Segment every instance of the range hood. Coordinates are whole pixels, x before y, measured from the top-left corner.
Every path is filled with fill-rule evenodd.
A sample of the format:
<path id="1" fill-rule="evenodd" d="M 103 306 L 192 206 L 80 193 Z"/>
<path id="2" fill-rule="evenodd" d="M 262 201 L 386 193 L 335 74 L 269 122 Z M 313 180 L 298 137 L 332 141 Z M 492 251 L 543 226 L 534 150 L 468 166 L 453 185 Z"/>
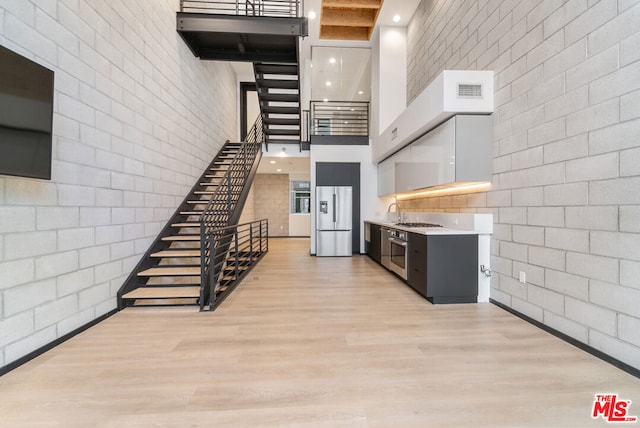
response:
<path id="1" fill-rule="evenodd" d="M 481 114 L 488 115 L 494 112 L 494 71 L 445 70 L 433 80 L 431 84 L 409 104 L 405 110 L 374 140 L 373 149 L 373 162 L 380 162 L 453 116 L 459 114 Z"/>

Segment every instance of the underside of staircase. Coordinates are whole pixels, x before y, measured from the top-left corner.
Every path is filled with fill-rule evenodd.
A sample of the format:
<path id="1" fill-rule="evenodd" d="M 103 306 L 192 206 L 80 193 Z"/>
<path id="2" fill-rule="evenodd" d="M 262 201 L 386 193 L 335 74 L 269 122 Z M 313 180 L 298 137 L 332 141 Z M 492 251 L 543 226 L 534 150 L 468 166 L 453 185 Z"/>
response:
<path id="1" fill-rule="evenodd" d="M 159 235 L 118 293 L 118 307 L 157 305 L 198 305 L 202 307 L 210 303 L 202 300 L 209 295 L 202 290 L 202 252 L 201 231 L 204 211 L 208 208 L 207 228 L 212 229 L 223 228 L 237 223 L 261 157 L 259 149 L 254 151 L 254 156 L 251 160 L 246 158 L 246 148 L 249 143 L 237 143 L 227 142 L 215 157 Z M 219 287 L 228 287 L 238 278 L 237 269 L 232 263 L 223 263 Z M 231 170 L 235 170 L 243 163 L 249 162 L 247 174 L 232 174 Z M 236 257 L 227 251 L 223 254 L 218 252 L 218 257 Z"/>
<path id="2" fill-rule="evenodd" d="M 308 35 L 308 21 L 301 13 L 301 2 L 294 0 L 276 0 L 235 3 L 243 6 L 233 14 L 227 10 L 223 10 L 222 5 L 231 3 L 223 0 L 198 2 L 184 1 L 182 9 L 177 15 L 177 30 L 194 55 L 204 60 L 246 61 L 254 64 L 255 81 L 260 107 L 266 149 L 270 144 L 301 144 L 301 128 L 302 116 L 300 94 L 299 39 Z M 256 5 L 259 9 L 247 9 L 248 4 Z"/>

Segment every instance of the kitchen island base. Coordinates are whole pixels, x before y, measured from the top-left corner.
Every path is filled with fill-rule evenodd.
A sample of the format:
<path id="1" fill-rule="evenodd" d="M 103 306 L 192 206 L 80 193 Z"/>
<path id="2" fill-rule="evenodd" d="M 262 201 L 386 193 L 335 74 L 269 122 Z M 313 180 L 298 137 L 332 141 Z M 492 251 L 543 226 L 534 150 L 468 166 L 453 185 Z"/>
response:
<path id="1" fill-rule="evenodd" d="M 405 273 L 407 277 L 399 276 L 419 294 L 434 304 L 478 303 L 478 235 L 473 233 L 466 234 L 420 233 L 407 232 Z M 380 245 L 368 245 L 365 241 L 365 247 L 369 256 L 380 264 Z M 379 227 L 375 224 L 366 222 L 365 227 L 365 237 L 377 237 Z"/>

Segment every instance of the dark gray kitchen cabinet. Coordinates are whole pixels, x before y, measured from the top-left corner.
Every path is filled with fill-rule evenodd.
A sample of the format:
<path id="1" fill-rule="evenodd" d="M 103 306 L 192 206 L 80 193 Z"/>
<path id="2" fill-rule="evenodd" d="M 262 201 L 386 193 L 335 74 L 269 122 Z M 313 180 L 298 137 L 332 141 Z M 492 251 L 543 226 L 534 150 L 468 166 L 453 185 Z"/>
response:
<path id="1" fill-rule="evenodd" d="M 407 248 L 408 252 L 407 257 L 407 283 L 419 293 L 427 298 L 427 243 L 428 241 L 427 236 L 413 233 L 408 233 L 408 243 Z"/>
<path id="2" fill-rule="evenodd" d="M 365 228 L 368 228 L 368 231 L 365 231 L 365 236 L 369 239 L 365 241 L 365 251 L 372 259 L 378 263 L 381 263 L 381 226 L 376 224 L 369 223 L 365 223 Z"/>
<path id="3" fill-rule="evenodd" d="M 477 303 L 478 287 L 478 235 L 424 235 L 408 233 L 407 283 L 419 293 L 435 304 L 440 303 Z"/>

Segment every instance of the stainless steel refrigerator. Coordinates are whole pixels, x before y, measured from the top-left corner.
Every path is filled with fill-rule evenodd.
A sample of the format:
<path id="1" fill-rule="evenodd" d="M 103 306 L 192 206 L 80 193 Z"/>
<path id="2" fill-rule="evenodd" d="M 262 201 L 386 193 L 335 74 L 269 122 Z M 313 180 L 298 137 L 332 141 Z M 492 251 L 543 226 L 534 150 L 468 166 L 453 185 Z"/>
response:
<path id="1" fill-rule="evenodd" d="M 352 256 L 352 186 L 318 186 L 316 189 L 316 256 Z"/>

